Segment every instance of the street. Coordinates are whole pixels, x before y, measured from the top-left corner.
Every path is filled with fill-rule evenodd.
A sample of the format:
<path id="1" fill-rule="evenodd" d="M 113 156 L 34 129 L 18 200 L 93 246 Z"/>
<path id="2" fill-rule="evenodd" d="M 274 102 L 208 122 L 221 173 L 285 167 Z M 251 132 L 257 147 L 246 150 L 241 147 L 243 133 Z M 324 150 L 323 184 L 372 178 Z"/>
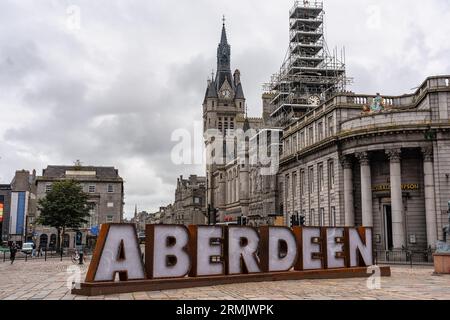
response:
<path id="1" fill-rule="evenodd" d="M 70 293 L 67 283 L 77 279 L 77 272 L 80 271 L 80 279 L 83 280 L 87 269 L 86 264 L 80 268 L 69 260 L 50 259 L 46 261 L 42 260 L 19 260 L 12 265 L 8 262 L 0 262 L 0 299 L 5 300 L 75 300 L 147 300 L 151 299 L 174 300 L 201 300 L 205 299 L 220 300 L 309 300 L 376 300 L 385 299 L 389 300 L 438 299 L 450 299 L 450 275 L 442 276 L 433 275 L 433 267 L 422 267 L 392 266 L 392 277 L 381 278 L 381 289 L 377 290 L 367 289 L 367 279 L 343 279 L 270 282 L 223 285 L 210 287 L 121 294 L 91 297 L 75 296 Z"/>

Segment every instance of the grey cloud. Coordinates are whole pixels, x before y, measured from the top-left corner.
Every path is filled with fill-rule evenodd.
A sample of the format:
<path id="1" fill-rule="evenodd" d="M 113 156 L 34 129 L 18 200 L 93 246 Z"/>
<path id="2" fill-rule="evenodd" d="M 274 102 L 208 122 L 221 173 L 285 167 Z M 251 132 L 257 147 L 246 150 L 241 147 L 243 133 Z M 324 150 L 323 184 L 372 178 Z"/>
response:
<path id="1" fill-rule="evenodd" d="M 169 0 L 95 1 L 80 0 L 76 1 L 23 1 L 2 1 L 0 5 L 0 112 L 17 121 L 0 120 L 0 180 L 8 181 L 16 169 L 41 169 L 49 164 L 68 164 L 79 158 L 86 164 L 117 166 L 125 180 L 127 213 L 132 213 L 136 202 L 140 209 L 152 211 L 173 200 L 176 179 L 179 175 L 204 174 L 202 166 L 174 166 L 169 158 L 174 143 L 170 141 L 172 131 L 181 127 L 191 131 L 193 122 L 201 120 L 206 81 L 216 63 L 215 55 L 221 27 L 221 15 L 226 13 L 228 35 L 232 48 L 232 68 L 241 70 L 243 84 L 251 116 L 260 116 L 262 86 L 280 66 L 288 45 L 288 12 L 294 1 L 230 1 L 222 4 L 204 0 L 182 1 Z M 430 1 L 422 15 L 421 1 L 348 1 L 325 1 L 327 20 L 327 33 L 330 45 L 347 45 L 348 72 L 356 81 L 352 89 L 358 92 L 400 94 L 421 83 L 427 72 L 449 73 L 449 46 L 427 36 L 432 32 L 437 36 L 450 30 L 443 22 L 448 17 L 447 2 L 440 0 Z M 379 31 L 368 29 L 366 8 L 369 4 L 381 6 L 384 20 Z M 66 8 L 73 4 L 81 8 L 81 30 L 71 33 L 66 27 Z M 387 8 L 407 22 L 395 24 Z M 393 32 L 387 26 L 397 26 L 404 34 Z M 15 110 L 30 113 L 27 117 L 14 114 Z M 386 50 L 385 44 L 399 46 L 396 50 Z M 402 59 L 402 52 L 410 53 L 408 60 Z M 431 31 L 427 26 L 442 22 Z"/>

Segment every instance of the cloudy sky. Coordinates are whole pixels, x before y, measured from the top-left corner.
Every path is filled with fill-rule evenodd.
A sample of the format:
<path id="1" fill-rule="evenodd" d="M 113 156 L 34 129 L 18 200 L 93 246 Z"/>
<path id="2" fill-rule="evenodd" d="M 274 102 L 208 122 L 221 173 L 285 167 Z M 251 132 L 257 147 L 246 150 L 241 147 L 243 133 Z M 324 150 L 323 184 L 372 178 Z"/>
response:
<path id="1" fill-rule="evenodd" d="M 126 182 L 126 215 L 131 216 L 136 203 L 141 210 L 152 211 L 173 201 L 176 178 L 180 175 L 203 174 L 203 167 L 198 165 L 174 165 L 169 154 L 176 143 L 171 141 L 172 132 L 180 128 L 193 132 L 194 123 L 201 120 L 201 107 L 207 79 L 215 67 L 215 54 L 221 31 L 222 15 L 226 15 L 228 38 L 232 48 L 232 68 L 240 68 L 250 116 L 260 115 L 262 86 L 279 67 L 285 55 L 288 43 L 288 13 L 293 4 L 293 0 L 231 0 L 223 1 L 197 0 L 113 0 L 70 0 L 0 0 L 0 183 L 9 183 L 16 169 L 36 169 L 39 175 L 48 164 L 71 164 L 79 158 L 84 164 L 116 166 Z M 325 0 L 327 41 L 329 47 L 346 46 L 348 73 L 355 81 L 349 89 L 361 93 L 407 94 L 429 75 L 450 74 L 450 23 L 450 2 L 446 0 Z"/>

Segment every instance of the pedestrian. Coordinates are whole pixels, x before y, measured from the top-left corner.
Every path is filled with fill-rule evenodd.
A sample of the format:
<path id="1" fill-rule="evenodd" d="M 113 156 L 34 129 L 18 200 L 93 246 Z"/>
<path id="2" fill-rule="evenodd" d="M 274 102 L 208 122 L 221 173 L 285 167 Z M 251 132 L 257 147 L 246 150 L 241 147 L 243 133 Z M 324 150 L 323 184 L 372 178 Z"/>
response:
<path id="1" fill-rule="evenodd" d="M 10 248 L 10 256 L 11 264 L 13 264 L 16 256 L 17 251 L 17 247 L 16 247 L 15 243 L 13 243 Z"/>
<path id="2" fill-rule="evenodd" d="M 32 248 L 32 257 L 33 259 L 36 255 L 36 245 L 37 244 L 33 243 Z"/>

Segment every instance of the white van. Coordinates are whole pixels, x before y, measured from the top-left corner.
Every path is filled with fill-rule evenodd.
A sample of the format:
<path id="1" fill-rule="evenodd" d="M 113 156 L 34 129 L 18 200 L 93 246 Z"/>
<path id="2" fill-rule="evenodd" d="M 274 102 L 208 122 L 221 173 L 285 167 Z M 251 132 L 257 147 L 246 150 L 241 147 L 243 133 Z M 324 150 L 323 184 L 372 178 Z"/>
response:
<path id="1" fill-rule="evenodd" d="M 34 243 L 30 242 L 26 242 L 28 243 L 24 243 L 22 247 L 21 252 L 27 254 L 32 254 L 32 250 L 33 250 Z"/>

